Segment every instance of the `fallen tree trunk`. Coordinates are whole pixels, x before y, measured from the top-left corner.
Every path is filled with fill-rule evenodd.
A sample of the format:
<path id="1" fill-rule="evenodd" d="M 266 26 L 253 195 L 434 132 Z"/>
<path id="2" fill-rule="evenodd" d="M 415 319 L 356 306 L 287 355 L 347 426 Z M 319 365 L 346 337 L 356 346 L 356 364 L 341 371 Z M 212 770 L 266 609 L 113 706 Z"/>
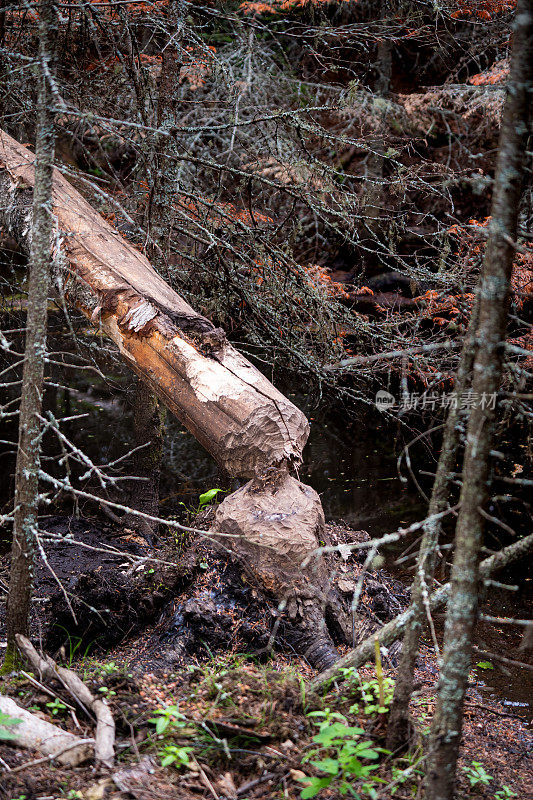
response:
<path id="1" fill-rule="evenodd" d="M 22 654 L 35 672 L 40 675 L 41 680 L 58 680 L 86 712 L 89 708 L 96 717 L 96 727 L 94 751 L 95 760 L 110 768 L 113 767 L 114 759 L 115 724 L 111 711 L 105 700 L 95 697 L 84 683 L 74 671 L 57 665 L 49 656 L 42 658 L 27 638 L 17 633 L 16 637 L 17 645 Z"/>
<path id="2" fill-rule="evenodd" d="M 15 701 L 8 697 L 0 695 L 0 711 L 12 719 L 19 721 L 9 726 L 8 730 L 13 744 L 20 747 L 36 749 L 45 756 L 56 759 L 62 764 L 74 767 L 91 758 L 94 752 L 94 739 L 82 739 L 67 731 L 40 718 L 18 705 Z"/>
<path id="3" fill-rule="evenodd" d="M 311 688 L 316 690 L 338 676 L 340 669 L 351 667 L 357 669 L 375 658 L 375 642 L 377 638 L 381 646 L 388 647 L 402 636 L 408 623 L 412 619 L 413 609 L 408 609 L 389 622 L 336 662 L 335 665 L 319 674 L 311 683 Z M 480 579 L 485 579 L 531 552 L 533 548 L 533 533 L 523 539 L 503 549 L 480 563 L 479 568 Z M 429 599 L 430 609 L 434 611 L 446 605 L 449 597 L 451 585 L 447 583 L 431 595 Z"/>
<path id="4" fill-rule="evenodd" d="M 223 331 L 199 314 L 171 289 L 140 252 L 127 241 L 55 170 L 53 181 L 53 211 L 57 221 L 56 252 L 57 282 L 69 301 L 77 306 L 96 325 L 100 325 L 118 347 L 126 362 L 231 475 L 250 478 L 269 466 L 298 463 L 309 432 L 306 417 L 226 341 Z M 29 248 L 31 206 L 34 182 L 34 154 L 0 130 L 0 224 L 25 250 Z"/>

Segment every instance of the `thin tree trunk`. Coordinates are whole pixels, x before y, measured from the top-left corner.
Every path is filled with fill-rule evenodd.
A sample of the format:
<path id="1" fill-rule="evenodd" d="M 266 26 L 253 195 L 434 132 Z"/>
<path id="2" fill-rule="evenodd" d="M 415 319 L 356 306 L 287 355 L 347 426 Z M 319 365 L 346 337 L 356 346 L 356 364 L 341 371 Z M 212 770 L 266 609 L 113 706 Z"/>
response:
<path id="1" fill-rule="evenodd" d="M 472 383 L 473 397 L 478 399 L 471 410 L 468 422 L 459 515 L 457 521 L 450 601 L 446 618 L 442 665 L 436 709 L 432 723 L 426 785 L 426 800 L 450 800 L 454 793 L 456 767 L 462 728 L 464 698 L 471 658 L 472 634 L 476 617 L 478 597 L 478 561 L 484 527 L 482 508 L 488 497 L 489 461 L 494 413 L 490 399 L 499 389 L 501 379 L 511 277 L 528 128 L 529 107 L 533 99 L 533 0 L 518 0 L 515 19 L 514 42 L 510 77 L 501 133 L 492 204 L 492 212 L 479 292 L 479 321 Z"/>
<path id="2" fill-rule="evenodd" d="M 17 658 L 15 634 L 28 635 L 35 536 L 37 532 L 39 470 L 40 466 L 41 426 L 39 419 L 42 405 L 44 363 L 46 348 L 47 306 L 51 264 L 52 210 L 52 173 L 54 153 L 54 113 L 51 108 L 51 97 L 48 78 L 52 59 L 54 31 L 57 27 L 57 11 L 53 0 L 42 0 L 39 4 L 39 81 L 35 169 L 36 173 L 33 204 L 32 239 L 29 266 L 29 285 L 25 353 L 19 421 L 19 433 L 15 485 L 15 510 L 9 591 L 6 616 L 7 630 L 7 648 L 3 670 L 10 671 Z"/>
<path id="3" fill-rule="evenodd" d="M 8 91 L 8 76 L 5 62 L 6 62 L 5 56 L 0 59 L 0 120 L 3 120 L 5 113 L 5 97 Z M 7 0 L 0 0 L 0 47 L 5 47 L 6 37 L 6 13 L 5 9 Z"/>
<path id="4" fill-rule="evenodd" d="M 454 401 L 450 407 L 444 430 L 440 456 L 428 510 L 428 514 L 417 560 L 417 568 L 411 592 L 410 609 L 413 615 L 404 635 L 401 658 L 397 673 L 387 732 L 387 748 L 394 752 L 406 744 L 409 739 L 409 716 L 408 709 L 414 685 L 414 673 L 419 646 L 419 641 L 428 607 L 428 595 L 431 590 L 442 526 L 442 517 L 438 516 L 447 509 L 449 502 L 449 492 L 450 476 L 456 463 L 461 430 L 460 417 L 460 398 L 469 385 L 473 363 L 475 336 L 478 314 L 478 303 L 476 299 L 472 312 L 462 351 L 455 382 Z"/>
<path id="5" fill-rule="evenodd" d="M 367 180 L 361 202 L 361 212 L 363 220 L 363 229 L 362 234 L 365 239 L 365 230 L 371 235 L 367 246 L 372 250 L 380 249 L 377 243 L 383 236 L 384 224 L 383 213 L 386 205 L 384 195 L 384 170 L 385 160 L 384 156 L 385 150 L 384 142 L 387 112 L 376 105 L 376 114 L 380 119 L 376 139 L 371 143 L 372 149 L 368 156 L 366 162 L 366 176 Z M 385 99 L 389 96 L 392 70 L 392 44 L 390 39 L 382 38 L 378 44 L 376 66 L 377 75 L 374 90 L 379 99 Z M 390 0 L 381 0 L 380 18 L 383 23 L 387 22 L 391 14 Z"/>
<path id="6" fill-rule="evenodd" d="M 144 479 L 132 481 L 132 485 L 130 505 L 137 510 L 155 517 L 159 516 L 159 489 L 164 439 L 165 408 L 154 393 L 144 384 L 139 379 L 135 379 L 133 403 L 133 420 L 135 447 L 139 448 L 134 455 L 133 475 Z M 126 523 L 139 531 L 150 544 L 157 533 L 158 524 L 131 514 Z"/>
<path id="7" fill-rule="evenodd" d="M 150 160 L 152 172 L 152 185 L 148 226 L 150 237 L 149 253 L 156 268 L 168 277 L 174 215 L 173 206 L 177 192 L 177 145 L 172 133 L 178 122 L 179 78 L 182 65 L 181 42 L 186 3 L 182 0 L 170 0 L 165 18 L 168 40 L 163 48 L 161 72 L 158 87 L 157 118 L 157 128 L 165 133 L 156 138 Z M 158 517 L 159 499 L 159 487 L 163 441 L 165 408 L 155 394 L 138 380 L 136 385 L 134 401 L 134 432 L 137 447 L 144 446 L 137 452 L 135 462 L 135 475 L 147 479 L 141 483 L 136 482 L 133 505 L 135 509 Z M 137 517 L 131 523 L 150 541 L 157 532 L 157 526 Z"/>
<path id="8" fill-rule="evenodd" d="M 151 241 L 148 255 L 158 270 L 168 269 L 173 224 L 175 215 L 173 209 L 178 188 L 177 140 L 172 134 L 178 123 L 179 79 L 182 66 L 182 51 L 181 42 L 185 14 L 187 3 L 183 0 L 170 0 L 167 11 L 166 20 L 168 40 L 163 49 L 161 71 L 158 87 L 157 118 L 157 129 L 163 132 L 155 140 L 151 163 L 153 173 L 148 225 Z"/>

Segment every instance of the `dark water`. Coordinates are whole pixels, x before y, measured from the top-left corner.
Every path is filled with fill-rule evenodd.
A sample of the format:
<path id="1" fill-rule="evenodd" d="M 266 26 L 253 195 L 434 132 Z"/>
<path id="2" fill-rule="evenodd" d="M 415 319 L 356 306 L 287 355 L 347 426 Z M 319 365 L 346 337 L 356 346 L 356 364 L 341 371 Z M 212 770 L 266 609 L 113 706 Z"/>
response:
<path id="1" fill-rule="evenodd" d="M 397 463 L 403 444 L 394 432 L 373 420 L 347 428 L 344 419 L 321 419 L 313 423 L 300 476 L 320 492 L 327 518 L 343 519 L 357 529 L 363 529 L 375 538 L 422 519 L 427 505 L 411 482 L 404 483 L 399 479 Z M 481 653 L 474 653 L 472 681 L 475 685 L 471 690 L 479 703 L 490 696 L 502 701 L 509 712 L 533 722 L 533 671 L 515 666 L 508 667 Z M 498 579 L 505 584 L 518 587 L 516 591 L 491 587 L 481 608 L 486 615 L 519 619 L 530 619 L 533 606 L 533 566 L 530 559 L 499 575 Z M 480 622 L 477 629 L 476 644 L 483 651 L 520 661 L 524 655 L 518 650 L 525 628 L 506 624 L 491 624 Z M 411 581 L 413 559 L 399 562 L 410 545 L 415 545 L 418 534 L 393 546 L 384 553 L 387 569 L 407 584 Z M 438 453 L 418 452 L 418 459 L 423 458 L 425 470 L 432 471 Z M 444 612 L 436 615 L 435 621 L 438 635 L 442 636 Z M 439 577 L 447 579 L 448 570 Z M 491 668 L 476 665 L 489 663 Z M 448 541 L 454 536 L 449 530 Z"/>
<path id="2" fill-rule="evenodd" d="M 423 518 L 426 505 L 411 481 L 402 482 L 398 476 L 397 460 L 404 443 L 399 431 L 385 425 L 378 415 L 350 423 L 341 411 L 318 417 L 311 412 L 311 434 L 300 471 L 300 479 L 319 491 L 327 520 L 344 521 L 357 530 L 366 530 L 373 537 L 378 537 Z M 102 464 L 120 456 L 131 447 L 132 415 L 126 402 L 126 392 L 118 393 L 105 386 L 96 387 L 92 384 L 58 394 L 52 398 L 56 415 L 86 413 L 86 417 L 71 427 L 67 434 L 97 463 Z M 191 509 L 196 507 L 199 494 L 220 483 L 218 471 L 211 458 L 195 440 L 172 418 L 167 421 L 166 450 L 163 465 L 161 514 L 183 514 L 183 503 Z M 474 668 L 477 697 L 481 698 L 493 695 L 509 706 L 509 711 L 527 719 L 533 716 L 533 672 L 516 667 L 504 668 L 493 661 L 493 669 Z M 519 584 L 519 591 L 491 590 L 490 601 L 483 606 L 484 611 L 495 616 L 525 617 L 530 615 L 533 583 L 530 565 L 518 565 L 510 574 L 499 577 L 503 582 Z M 514 626 L 481 624 L 477 639 L 478 646 L 487 651 L 519 659 L 518 647 L 523 630 Z M 408 546 L 416 543 L 407 539 L 384 553 L 387 568 L 401 579 L 410 582 L 412 561 L 396 562 Z M 432 472 L 437 454 L 427 449 L 418 454 L 418 466 Z M 474 664 L 491 660 L 489 656 L 475 655 Z M 294 401 L 301 407 L 303 398 L 295 396 Z M 436 618 L 437 628 L 441 627 L 442 615 Z M 123 468 L 128 474 L 128 462 Z"/>

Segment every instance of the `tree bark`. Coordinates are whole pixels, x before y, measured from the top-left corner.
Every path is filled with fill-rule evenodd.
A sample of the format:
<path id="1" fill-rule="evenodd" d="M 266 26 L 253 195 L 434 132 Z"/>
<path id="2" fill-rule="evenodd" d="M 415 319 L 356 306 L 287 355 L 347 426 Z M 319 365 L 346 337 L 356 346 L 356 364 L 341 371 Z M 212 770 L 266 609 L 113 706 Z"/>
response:
<path id="1" fill-rule="evenodd" d="M 142 480 L 132 481 L 130 496 L 130 505 L 137 510 L 154 517 L 159 517 L 159 489 L 164 440 L 165 408 L 153 392 L 137 379 L 135 383 L 133 401 L 133 414 L 134 444 L 137 449 L 133 457 L 133 474 Z M 153 536 L 157 534 L 158 524 L 135 515 L 129 515 L 125 522 L 144 536 L 151 545 Z"/>
<path id="2" fill-rule="evenodd" d="M 367 157 L 366 164 L 366 180 L 361 200 L 362 230 L 361 235 L 366 243 L 365 249 L 379 254 L 381 240 L 383 239 L 385 220 L 383 214 L 387 205 L 384 194 L 384 184 L 385 150 L 384 141 L 386 121 L 388 110 L 386 106 L 378 106 L 378 102 L 386 99 L 389 95 L 392 70 L 392 54 L 393 48 L 390 39 L 385 37 L 380 40 L 377 47 L 376 76 L 374 91 L 378 99 L 376 103 L 376 115 L 380 120 L 375 140 L 370 143 L 372 148 Z M 387 22 L 391 13 L 390 0 L 381 0 L 380 18 L 383 23 Z"/>
<path id="3" fill-rule="evenodd" d="M 34 543 L 37 529 L 39 468 L 40 470 L 41 424 L 39 418 L 42 405 L 44 365 L 46 350 L 47 307 L 50 280 L 53 215 L 52 206 L 52 173 L 54 153 L 54 113 L 51 107 L 51 96 L 48 77 L 52 58 L 54 32 L 57 25 L 57 11 L 52 0 L 41 0 L 39 7 L 39 79 L 34 191 L 29 268 L 29 284 L 25 350 L 19 420 L 19 432 L 15 484 L 15 508 L 9 591 L 6 610 L 7 646 L 4 664 L 4 671 L 12 669 L 16 660 L 15 634 L 20 633 L 27 635 L 29 624 Z"/>
<path id="4" fill-rule="evenodd" d="M 183 0 L 170 0 L 165 17 L 167 41 L 162 50 L 161 72 L 158 84 L 157 119 L 156 125 L 159 133 L 155 141 L 151 160 L 152 164 L 152 187 L 149 208 L 148 230 L 150 235 L 149 254 L 160 272 L 168 267 L 174 217 L 173 206 L 178 190 L 178 177 L 177 142 L 173 132 L 178 123 L 179 81 L 183 61 L 181 42 L 187 3 Z"/>
<path id="5" fill-rule="evenodd" d="M 54 170 L 53 189 L 53 206 L 62 240 L 58 279 L 69 302 L 74 303 L 115 342 L 127 363 L 156 394 L 230 475 L 248 478 L 271 466 L 298 464 L 310 429 L 306 417 L 256 369 L 227 342 L 222 331 L 195 311 L 164 282 L 145 257 L 104 220 L 58 172 Z M 0 133 L 0 220 L 22 246 L 28 247 L 26 215 L 31 202 L 31 188 L 35 185 L 34 156 L 4 132 Z"/>
<path id="6" fill-rule="evenodd" d="M 474 356 L 474 339 L 477 326 L 478 310 L 476 301 L 473 308 L 463 347 L 455 381 L 454 401 L 450 407 L 444 430 L 440 456 L 417 560 L 417 568 L 411 591 L 410 610 L 412 614 L 403 639 L 401 657 L 396 677 L 393 699 L 388 722 L 386 747 L 394 753 L 409 741 L 409 704 L 413 690 L 414 674 L 420 639 L 427 611 L 428 595 L 431 590 L 442 526 L 442 518 L 440 514 L 446 510 L 449 504 L 449 492 L 450 476 L 456 463 L 461 430 L 460 419 L 460 399 L 469 384 Z"/>
<path id="7" fill-rule="evenodd" d="M 429 758 L 426 779 L 426 800 L 450 800 L 454 793 L 456 767 L 462 728 L 464 696 L 471 662 L 472 634 L 476 618 L 478 597 L 478 561 L 484 528 L 483 507 L 488 498 L 489 466 L 494 411 L 488 399 L 498 391 L 501 379 L 511 277 L 528 128 L 529 109 L 533 98 L 533 0 L 518 0 L 514 28 L 514 40 L 510 77 L 502 125 L 492 204 L 492 213 L 479 290 L 479 322 L 477 332 L 477 350 L 474 362 L 472 388 L 478 402 L 472 407 L 468 421 L 459 514 L 457 522 L 450 598 L 445 627 L 442 663 L 437 702 L 431 730 Z"/>

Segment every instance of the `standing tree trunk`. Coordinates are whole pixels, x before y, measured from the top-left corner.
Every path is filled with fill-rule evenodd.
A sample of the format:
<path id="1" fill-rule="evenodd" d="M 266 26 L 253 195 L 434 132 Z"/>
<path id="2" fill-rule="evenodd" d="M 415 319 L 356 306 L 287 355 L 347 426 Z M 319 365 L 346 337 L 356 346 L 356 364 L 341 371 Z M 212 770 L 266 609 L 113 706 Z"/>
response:
<path id="1" fill-rule="evenodd" d="M 471 410 L 468 422 L 459 515 L 457 522 L 451 592 L 445 627 L 442 665 L 436 709 L 432 723 L 426 783 L 426 800 L 450 800 L 454 793 L 456 766 L 461 735 L 464 698 L 471 658 L 472 635 L 476 617 L 478 597 L 478 561 L 484 527 L 482 508 L 488 498 L 489 461 L 494 413 L 490 399 L 498 391 L 501 379 L 511 277 L 528 128 L 530 105 L 533 101 L 533 0 L 518 0 L 515 19 L 513 51 L 510 76 L 502 125 L 492 204 L 492 213 L 479 291 L 479 320 L 476 339 L 477 349 L 473 370 L 472 391 L 477 401 Z"/>
<path id="2" fill-rule="evenodd" d="M 5 112 L 5 96 L 7 92 L 8 79 L 5 56 L 0 62 L 0 119 L 3 123 Z M 6 13 L 5 9 L 7 0 L 0 0 L 0 48 L 4 48 L 6 40 Z"/>
<path id="3" fill-rule="evenodd" d="M 4 664 L 4 672 L 12 669 L 16 660 L 16 634 L 28 635 L 32 580 L 32 566 L 37 528 L 41 433 L 40 415 L 42 404 L 44 364 L 46 348 L 47 306 L 50 280 L 53 215 L 52 210 L 52 173 L 54 154 L 54 115 L 49 84 L 54 34 L 57 28 L 57 11 L 53 0 L 39 0 L 39 79 L 32 237 L 29 265 L 29 284 L 25 352 L 19 420 L 19 437 L 16 468 L 15 509 L 10 578 L 6 617 L 7 625 L 7 649 Z"/>
<path id="4" fill-rule="evenodd" d="M 134 477 L 143 479 L 132 481 L 130 504 L 136 510 L 155 517 L 159 516 L 159 488 L 164 439 L 165 408 L 155 394 L 140 380 L 136 377 L 133 400 L 133 427 L 136 451 L 134 455 L 133 470 Z M 144 536 L 148 543 L 152 544 L 153 537 L 157 534 L 158 524 L 130 513 L 125 522 Z"/>
<path id="5" fill-rule="evenodd" d="M 365 249 L 378 254 L 381 249 L 379 242 L 383 240 L 385 227 L 384 210 L 390 202 L 390 197 L 385 201 L 384 169 L 385 165 L 385 148 L 384 144 L 387 110 L 378 104 L 379 100 L 384 100 L 389 96 L 392 70 L 392 41 L 384 36 L 379 42 L 377 49 L 376 70 L 377 74 L 374 86 L 374 91 L 377 97 L 375 114 L 381 120 L 376 132 L 376 138 L 371 143 L 371 150 L 368 154 L 366 162 L 366 182 L 364 192 L 361 199 L 361 210 L 363 225 L 362 235 L 367 241 Z M 385 25 L 388 21 L 391 13 L 390 0 L 381 0 L 380 19 Z"/>
<path id="6" fill-rule="evenodd" d="M 451 405 L 445 425 L 440 455 L 417 561 L 417 568 L 411 592 L 410 609 L 412 616 L 404 635 L 400 662 L 397 673 L 387 732 L 387 748 L 393 752 L 404 746 L 409 741 L 409 716 L 408 709 L 414 685 L 414 673 L 421 634 L 427 612 L 442 525 L 442 517 L 437 517 L 449 506 L 449 488 L 451 473 L 456 463 L 461 430 L 460 419 L 460 399 L 469 384 L 474 357 L 475 335 L 478 316 L 478 301 L 473 308 L 461 355 L 455 382 L 454 401 Z"/>
<path id="7" fill-rule="evenodd" d="M 162 51 L 162 59 L 161 72 L 158 84 L 157 117 L 156 121 L 159 134 L 155 139 L 153 151 L 150 158 L 152 173 L 151 178 L 152 184 L 149 208 L 148 229 L 150 237 L 149 255 L 152 262 L 159 272 L 168 271 L 173 224 L 175 215 L 173 209 L 178 188 L 178 176 L 177 141 L 172 131 L 178 126 L 179 81 L 183 58 L 181 42 L 186 8 L 186 0 L 169 0 L 166 16 L 166 32 L 168 39 Z"/>

